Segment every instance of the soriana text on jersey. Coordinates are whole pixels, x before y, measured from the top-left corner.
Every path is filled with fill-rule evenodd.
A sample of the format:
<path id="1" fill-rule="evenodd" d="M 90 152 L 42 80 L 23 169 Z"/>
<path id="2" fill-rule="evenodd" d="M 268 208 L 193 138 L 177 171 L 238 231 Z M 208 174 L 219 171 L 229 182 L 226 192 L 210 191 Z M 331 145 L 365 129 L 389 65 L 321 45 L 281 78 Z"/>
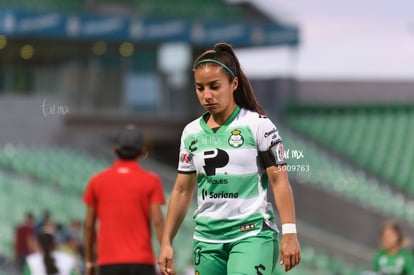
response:
<path id="1" fill-rule="evenodd" d="M 208 192 L 207 190 L 203 189 L 202 192 L 202 199 L 204 200 L 208 198 L 211 199 L 237 199 L 239 195 L 238 193 L 227 192 L 221 191 L 223 192 Z"/>

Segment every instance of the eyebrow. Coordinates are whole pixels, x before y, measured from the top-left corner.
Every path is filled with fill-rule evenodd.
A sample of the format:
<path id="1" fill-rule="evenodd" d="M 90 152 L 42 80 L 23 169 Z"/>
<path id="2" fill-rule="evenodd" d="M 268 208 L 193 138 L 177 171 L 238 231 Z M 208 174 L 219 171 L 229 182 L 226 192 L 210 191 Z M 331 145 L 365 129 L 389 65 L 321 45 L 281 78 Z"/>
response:
<path id="1" fill-rule="evenodd" d="M 219 80 L 214 80 L 209 82 L 205 85 L 208 85 L 217 84 L 217 82 L 221 81 Z M 196 82 L 196 85 L 205 86 L 203 84 Z"/>

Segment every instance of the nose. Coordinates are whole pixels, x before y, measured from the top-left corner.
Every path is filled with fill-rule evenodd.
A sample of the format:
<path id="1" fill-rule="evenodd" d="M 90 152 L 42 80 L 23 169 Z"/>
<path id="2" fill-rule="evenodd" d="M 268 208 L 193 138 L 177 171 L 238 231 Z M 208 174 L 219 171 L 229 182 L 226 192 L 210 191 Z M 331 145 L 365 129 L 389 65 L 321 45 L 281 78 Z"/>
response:
<path id="1" fill-rule="evenodd" d="M 202 98 L 207 101 L 211 100 L 212 98 L 212 94 L 211 90 L 207 88 L 207 89 L 204 90 L 202 94 Z"/>

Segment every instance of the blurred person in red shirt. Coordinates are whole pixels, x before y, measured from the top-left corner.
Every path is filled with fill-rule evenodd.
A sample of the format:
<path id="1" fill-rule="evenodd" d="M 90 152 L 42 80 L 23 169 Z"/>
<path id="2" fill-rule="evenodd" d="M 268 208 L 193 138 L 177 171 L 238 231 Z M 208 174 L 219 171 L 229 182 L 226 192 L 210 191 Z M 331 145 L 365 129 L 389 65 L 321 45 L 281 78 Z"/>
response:
<path id="1" fill-rule="evenodd" d="M 34 218 L 33 214 L 30 212 L 26 212 L 24 221 L 16 228 L 15 235 L 15 257 L 17 266 L 20 271 L 22 271 L 24 266 L 26 256 L 34 251 L 35 241 Z"/>
<path id="2" fill-rule="evenodd" d="M 162 185 L 158 176 L 141 168 L 137 159 L 145 153 L 143 135 L 138 129 L 131 125 L 121 131 L 118 145 L 113 148 L 118 158 L 112 166 L 92 177 L 85 191 L 83 200 L 87 207 L 84 232 L 84 254 L 86 275 L 94 274 L 96 265 L 100 275 L 117 275 L 121 274 L 138 275 L 155 275 L 155 260 L 151 240 L 151 222 L 154 228 L 158 241 L 161 242 L 164 220 L 161 208 L 165 201 Z M 97 262 L 94 261 L 94 246 L 97 246 Z M 99 225 L 96 236 L 96 226 L 98 220 Z"/>

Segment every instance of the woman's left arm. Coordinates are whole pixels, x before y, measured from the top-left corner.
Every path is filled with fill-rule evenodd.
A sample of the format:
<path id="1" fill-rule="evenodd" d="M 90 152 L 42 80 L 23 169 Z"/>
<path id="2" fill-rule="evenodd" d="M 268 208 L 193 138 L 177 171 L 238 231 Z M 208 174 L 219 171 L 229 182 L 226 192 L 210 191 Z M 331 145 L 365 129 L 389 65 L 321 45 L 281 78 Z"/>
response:
<path id="1" fill-rule="evenodd" d="M 297 234 L 295 228 L 296 221 L 295 216 L 295 210 L 293 194 L 288 178 L 287 172 L 282 168 L 285 166 L 273 166 L 266 168 L 266 170 L 273 192 L 274 197 L 282 225 L 282 234 L 280 248 L 280 261 L 285 267 L 285 271 L 288 271 L 299 264 L 301 256 L 300 247 L 297 237 Z M 283 232 L 286 227 L 287 232 Z"/>

